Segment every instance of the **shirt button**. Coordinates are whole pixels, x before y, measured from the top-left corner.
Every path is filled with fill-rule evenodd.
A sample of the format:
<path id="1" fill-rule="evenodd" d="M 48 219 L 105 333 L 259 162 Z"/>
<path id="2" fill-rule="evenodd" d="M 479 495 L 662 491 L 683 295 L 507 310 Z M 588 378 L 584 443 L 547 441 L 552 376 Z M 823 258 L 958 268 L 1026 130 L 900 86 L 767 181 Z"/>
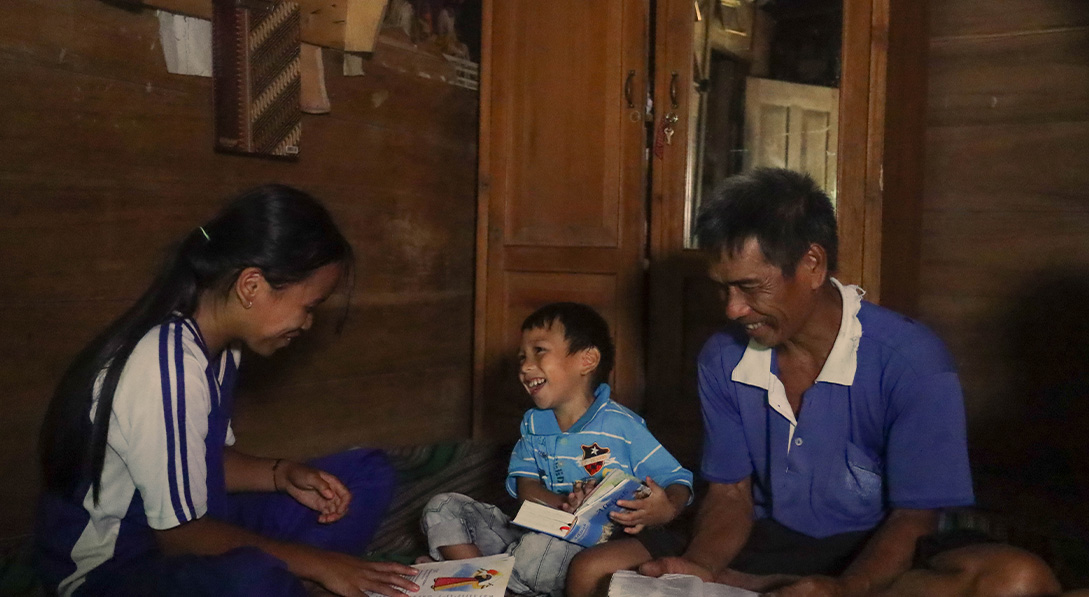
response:
<path id="1" fill-rule="evenodd" d="M 800 438 L 795 438 L 794 443 L 797 446 L 801 446 L 803 443 L 803 439 L 799 437 Z"/>
<path id="2" fill-rule="evenodd" d="M 567 443 L 567 439 L 563 438 L 565 439 L 560 439 L 559 442 L 562 445 L 566 445 Z"/>

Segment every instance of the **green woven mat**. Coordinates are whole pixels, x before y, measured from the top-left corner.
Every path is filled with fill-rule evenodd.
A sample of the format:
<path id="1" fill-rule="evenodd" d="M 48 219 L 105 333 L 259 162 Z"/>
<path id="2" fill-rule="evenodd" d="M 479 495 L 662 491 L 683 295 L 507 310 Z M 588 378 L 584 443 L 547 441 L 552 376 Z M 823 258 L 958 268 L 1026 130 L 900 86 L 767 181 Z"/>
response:
<path id="1" fill-rule="evenodd" d="M 515 502 L 505 492 L 504 486 L 511 445 L 502 443 L 460 442 L 392 449 L 387 451 L 399 477 L 399 484 L 388 512 L 366 552 L 370 558 L 406 561 L 427 553 L 426 540 L 419 528 L 419 519 L 424 506 L 433 495 L 445 492 L 457 492 L 507 509 Z"/>

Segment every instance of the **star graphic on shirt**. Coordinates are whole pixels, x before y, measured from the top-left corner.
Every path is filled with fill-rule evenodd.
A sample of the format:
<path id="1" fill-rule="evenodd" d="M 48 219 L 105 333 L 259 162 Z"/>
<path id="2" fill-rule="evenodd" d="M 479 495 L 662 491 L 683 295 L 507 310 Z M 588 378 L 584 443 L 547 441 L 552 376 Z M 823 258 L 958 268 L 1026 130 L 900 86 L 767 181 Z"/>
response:
<path id="1" fill-rule="evenodd" d="M 580 463 L 589 475 L 593 476 L 599 472 L 603 467 L 605 462 L 610 460 L 610 449 L 599 446 L 596 442 L 591 445 L 582 445 L 583 458 Z"/>

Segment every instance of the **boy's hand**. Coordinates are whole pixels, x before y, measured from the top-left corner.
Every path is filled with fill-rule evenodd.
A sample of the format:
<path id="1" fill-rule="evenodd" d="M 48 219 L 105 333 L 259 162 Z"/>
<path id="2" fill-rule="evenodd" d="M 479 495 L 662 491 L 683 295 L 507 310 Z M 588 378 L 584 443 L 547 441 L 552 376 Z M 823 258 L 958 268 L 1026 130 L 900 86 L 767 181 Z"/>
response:
<path id="1" fill-rule="evenodd" d="M 611 513 L 611 519 L 624 526 L 625 533 L 637 534 L 647 526 L 664 524 L 670 521 L 679 513 L 679 509 L 672 502 L 664 489 L 655 482 L 648 476 L 645 483 L 649 489 L 649 496 L 632 500 L 619 500 L 617 504 L 628 511 Z"/>
<path id="2" fill-rule="evenodd" d="M 592 477 L 588 479 L 574 482 L 573 491 L 566 496 L 566 502 L 560 506 L 565 512 L 572 513 L 585 501 L 586 497 L 590 495 L 596 487 L 597 481 Z"/>

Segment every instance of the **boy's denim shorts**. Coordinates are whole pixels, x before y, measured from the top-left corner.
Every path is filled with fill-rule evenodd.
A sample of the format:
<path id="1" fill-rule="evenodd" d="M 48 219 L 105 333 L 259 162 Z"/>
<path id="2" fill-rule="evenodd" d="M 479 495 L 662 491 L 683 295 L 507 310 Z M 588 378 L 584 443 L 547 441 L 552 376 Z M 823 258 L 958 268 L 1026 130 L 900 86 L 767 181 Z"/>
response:
<path id="1" fill-rule="evenodd" d="M 515 556 L 515 565 L 507 590 L 522 595 L 563 595 L 567 570 L 572 559 L 583 547 L 549 535 L 521 529 L 510 524 L 510 518 L 495 506 L 482 503 L 457 493 L 445 493 L 434 496 L 425 507 L 421 520 L 421 528 L 427 537 L 430 556 L 436 560 L 443 560 L 439 547 L 470 543 L 476 545 L 484 556 L 505 553 Z"/>

